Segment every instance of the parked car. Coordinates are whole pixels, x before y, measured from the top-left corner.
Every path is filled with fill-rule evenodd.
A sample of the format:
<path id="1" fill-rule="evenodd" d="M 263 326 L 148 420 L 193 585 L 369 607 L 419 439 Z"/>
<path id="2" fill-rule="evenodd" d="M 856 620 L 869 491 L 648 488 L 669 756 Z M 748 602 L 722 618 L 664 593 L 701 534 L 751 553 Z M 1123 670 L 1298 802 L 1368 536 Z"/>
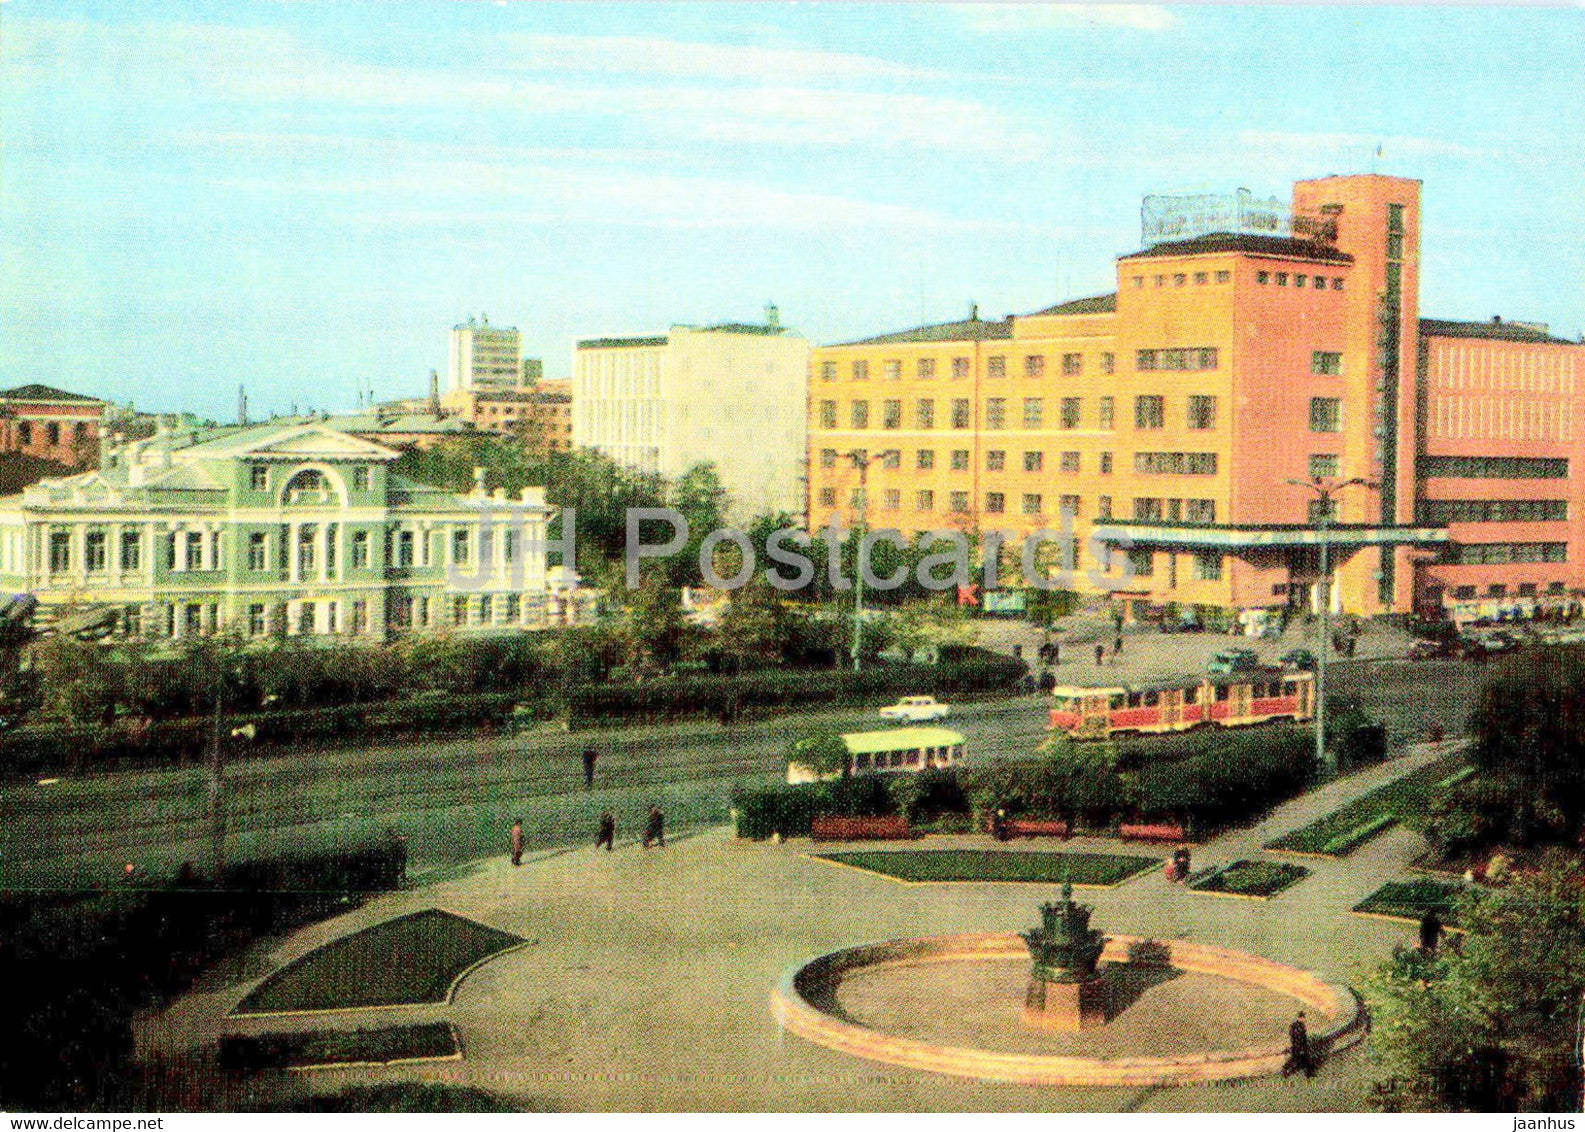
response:
<path id="1" fill-rule="evenodd" d="M 1247 671 L 1260 667 L 1258 654 L 1252 650 L 1240 648 L 1223 650 L 1214 655 L 1207 665 L 1207 672 L 1214 674 L 1229 674 L 1240 671 Z"/>
<path id="2" fill-rule="evenodd" d="M 1313 671 L 1317 668 L 1318 661 L 1314 653 L 1307 649 L 1297 648 L 1288 652 L 1281 657 L 1279 662 L 1284 668 Z"/>
<path id="3" fill-rule="evenodd" d="M 949 706 L 936 700 L 933 696 L 910 696 L 902 698 L 895 704 L 881 708 L 879 713 L 882 718 L 890 721 L 915 723 L 944 719 L 949 713 Z"/>
<path id="4" fill-rule="evenodd" d="M 1412 643 L 1407 654 L 1410 659 L 1420 660 L 1450 658 L 1459 655 L 1458 642 L 1446 639 L 1419 639 Z"/>
<path id="5" fill-rule="evenodd" d="M 1501 630 L 1481 634 L 1476 638 L 1489 654 L 1501 654 L 1516 651 L 1521 647 L 1522 643 L 1520 639 L 1511 633 Z"/>

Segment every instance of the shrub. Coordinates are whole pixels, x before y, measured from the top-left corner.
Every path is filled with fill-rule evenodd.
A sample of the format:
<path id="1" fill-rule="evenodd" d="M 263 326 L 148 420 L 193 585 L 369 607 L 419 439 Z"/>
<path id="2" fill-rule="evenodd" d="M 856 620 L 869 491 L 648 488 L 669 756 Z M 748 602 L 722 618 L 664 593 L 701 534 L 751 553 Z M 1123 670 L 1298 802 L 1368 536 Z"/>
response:
<path id="1" fill-rule="evenodd" d="M 1339 767 L 1346 770 L 1382 762 L 1387 756 L 1386 727 L 1356 706 L 1351 706 L 1328 716 L 1326 741 Z"/>
<path id="2" fill-rule="evenodd" d="M 880 776 L 862 775 L 856 777 L 828 782 L 735 791 L 732 800 L 736 815 L 736 830 L 739 837 L 762 841 L 778 832 L 784 837 L 808 836 L 815 816 L 878 816 L 897 812 L 897 807 Z"/>
<path id="3" fill-rule="evenodd" d="M 901 774 L 892 776 L 886 784 L 895 810 L 905 816 L 911 826 L 936 820 L 946 814 L 965 815 L 971 811 L 969 801 L 954 768 L 931 768 L 916 774 Z"/>
<path id="4" fill-rule="evenodd" d="M 1179 761 L 1146 767 L 1134 776 L 1137 808 L 1142 815 L 1153 817 L 1171 816 L 1194 828 L 1218 827 L 1252 819 L 1279 802 L 1302 792 L 1312 781 L 1316 770 L 1308 735 L 1299 728 L 1287 727 L 1223 735 L 1220 747 Z"/>

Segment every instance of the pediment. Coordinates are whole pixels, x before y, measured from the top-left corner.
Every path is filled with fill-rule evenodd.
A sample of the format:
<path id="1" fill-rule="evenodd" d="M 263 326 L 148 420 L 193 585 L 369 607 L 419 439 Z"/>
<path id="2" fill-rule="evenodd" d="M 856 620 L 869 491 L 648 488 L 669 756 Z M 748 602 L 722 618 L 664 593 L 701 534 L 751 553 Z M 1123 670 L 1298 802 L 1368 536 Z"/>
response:
<path id="1" fill-rule="evenodd" d="M 324 426 L 305 426 L 261 439 L 258 443 L 238 450 L 235 455 L 240 458 L 276 457 L 297 460 L 394 460 L 400 455 L 395 450 Z"/>

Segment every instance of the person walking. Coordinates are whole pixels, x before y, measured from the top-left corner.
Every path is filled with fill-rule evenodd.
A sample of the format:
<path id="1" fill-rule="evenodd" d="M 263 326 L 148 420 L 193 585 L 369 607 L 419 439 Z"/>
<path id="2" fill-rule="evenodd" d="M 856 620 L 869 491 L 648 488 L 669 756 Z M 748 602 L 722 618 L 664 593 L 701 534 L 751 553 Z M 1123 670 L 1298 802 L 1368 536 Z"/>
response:
<path id="1" fill-rule="evenodd" d="M 1305 1017 L 1305 1013 L 1301 1010 L 1289 1028 L 1290 1045 L 1288 1058 L 1281 1073 L 1285 1079 L 1296 1072 L 1302 1071 L 1307 1079 L 1313 1078 L 1315 1071 L 1311 1055 L 1308 1033 Z"/>
<path id="2" fill-rule="evenodd" d="M 1105 644 L 1097 643 L 1094 649 L 1095 663 L 1096 667 L 1102 667 L 1104 662 Z"/>
<path id="3" fill-rule="evenodd" d="M 614 850 L 614 841 L 616 826 L 614 815 L 607 809 L 601 813 L 598 822 L 596 846 L 597 851 L 603 845 L 609 853 Z"/>
<path id="4" fill-rule="evenodd" d="M 1123 650 L 1123 639 L 1121 635 L 1115 636 L 1114 647 L 1114 657 L 1120 655 Z"/>
<path id="5" fill-rule="evenodd" d="M 521 866 L 525 845 L 525 836 L 522 818 L 515 819 L 510 831 L 509 840 L 511 859 L 511 864 L 515 867 Z"/>
<path id="6" fill-rule="evenodd" d="M 1050 664 L 1055 667 L 1060 665 L 1060 643 L 1053 641 L 1050 645 Z"/>
<path id="7" fill-rule="evenodd" d="M 664 823 L 664 814 L 658 806 L 652 806 L 646 824 L 642 844 L 645 849 L 657 844 L 661 848 L 665 848 Z"/>
<path id="8" fill-rule="evenodd" d="M 1444 933 L 1444 928 L 1435 908 L 1428 908 L 1421 918 L 1419 926 L 1420 949 L 1428 953 L 1435 952 Z"/>
<path id="9" fill-rule="evenodd" d="M 592 790 L 594 782 L 595 771 L 598 754 L 595 748 L 589 747 L 582 751 L 582 762 L 585 785 L 585 790 Z"/>

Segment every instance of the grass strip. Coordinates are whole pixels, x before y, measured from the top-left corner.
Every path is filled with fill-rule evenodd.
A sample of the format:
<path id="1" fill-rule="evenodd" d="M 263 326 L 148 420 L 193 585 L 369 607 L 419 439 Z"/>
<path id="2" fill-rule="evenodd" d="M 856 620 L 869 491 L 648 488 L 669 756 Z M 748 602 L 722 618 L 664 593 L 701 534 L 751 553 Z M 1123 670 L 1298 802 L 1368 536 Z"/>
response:
<path id="1" fill-rule="evenodd" d="M 520 937 L 438 909 L 429 909 L 378 924 L 320 947 L 272 974 L 236 1007 L 236 1014 L 291 1013 L 446 1002 L 454 982 L 469 969 L 486 958 L 525 942 Z"/>
<path id="2" fill-rule="evenodd" d="M 1298 865 L 1283 862 L 1239 860 L 1223 868 L 1212 871 L 1190 881 L 1190 888 L 1195 891 L 1261 898 L 1272 897 L 1310 875 L 1310 870 Z"/>
<path id="3" fill-rule="evenodd" d="M 1418 922 L 1427 910 L 1435 909 L 1445 925 L 1456 926 L 1456 910 L 1466 890 L 1461 885 L 1424 879 L 1388 882 L 1352 908 L 1355 913 L 1389 916 Z"/>
<path id="4" fill-rule="evenodd" d="M 225 1037 L 220 1041 L 219 1057 L 222 1067 L 238 1071 L 258 1071 L 347 1064 L 376 1064 L 456 1057 L 460 1051 L 455 1033 L 449 1023 L 440 1022 L 346 1031 L 311 1031 Z"/>
<path id="5" fill-rule="evenodd" d="M 927 850 L 919 851 L 852 851 L 817 855 L 822 859 L 914 883 L 950 882 L 1031 883 L 1058 885 L 1069 879 L 1075 885 L 1110 887 L 1159 865 L 1159 858 L 1109 854 L 1025 852 L 997 850 Z"/>
<path id="6" fill-rule="evenodd" d="M 1431 796 L 1448 780 L 1470 770 L 1462 755 L 1450 755 L 1397 779 L 1362 796 L 1321 818 L 1263 845 L 1268 850 L 1297 852 L 1328 856 L 1345 856 L 1390 826 L 1404 814 L 1424 810 Z"/>

